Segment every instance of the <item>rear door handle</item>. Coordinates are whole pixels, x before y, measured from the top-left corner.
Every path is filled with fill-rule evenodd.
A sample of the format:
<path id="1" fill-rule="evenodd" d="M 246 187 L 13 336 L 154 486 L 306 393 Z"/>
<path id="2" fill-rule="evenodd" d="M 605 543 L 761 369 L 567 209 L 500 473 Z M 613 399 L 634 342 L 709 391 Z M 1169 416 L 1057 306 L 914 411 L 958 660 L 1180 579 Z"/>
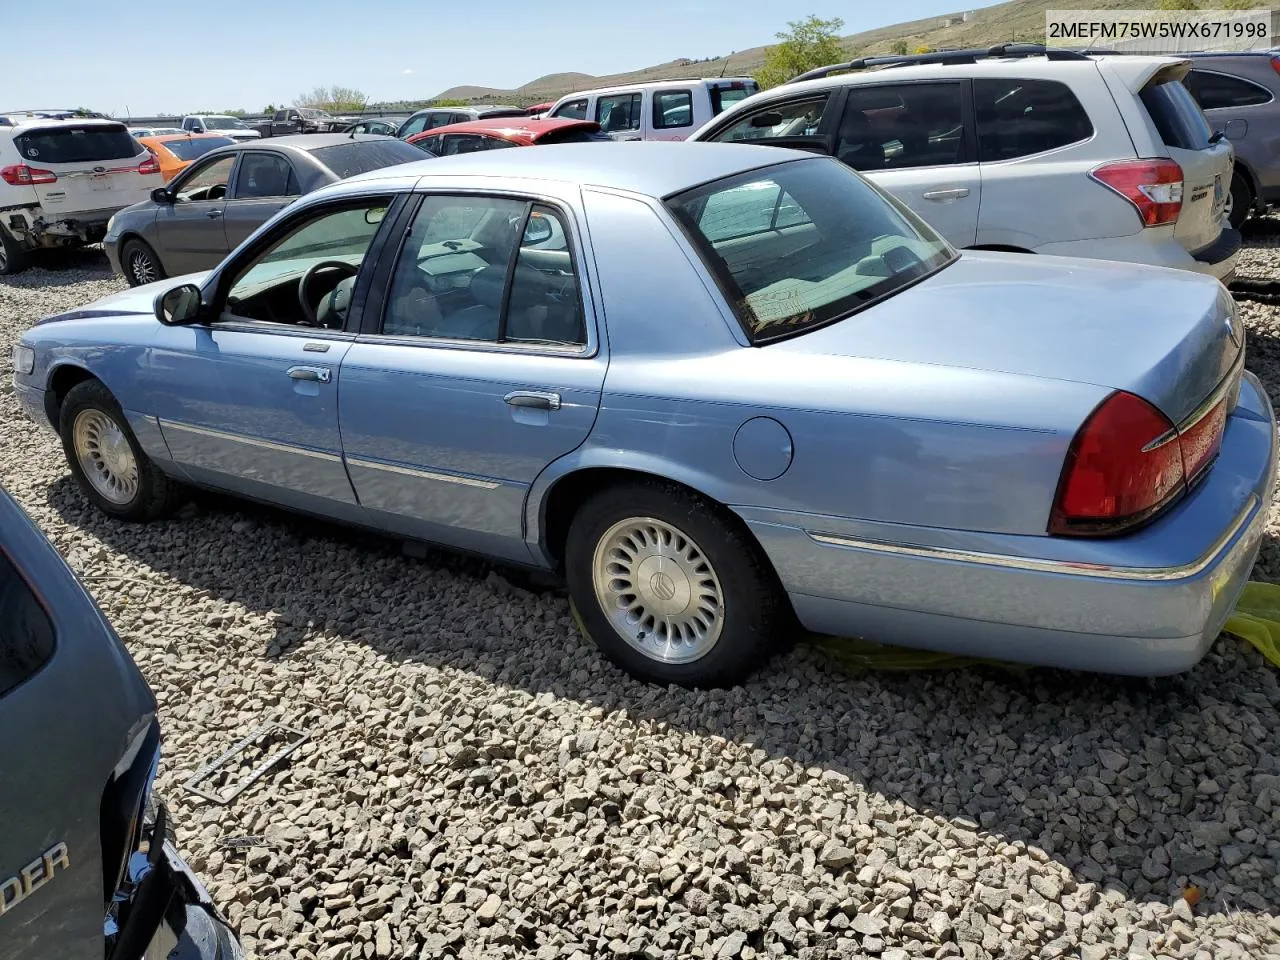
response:
<path id="1" fill-rule="evenodd" d="M 292 366 L 287 372 L 289 377 L 296 380 L 324 383 L 329 383 L 331 378 L 331 372 L 329 368 L 302 366 Z"/>
<path id="2" fill-rule="evenodd" d="M 514 391 L 504 396 L 504 401 L 511 406 L 549 410 L 553 411 L 561 409 L 561 396 L 557 393 L 533 391 Z"/>
<path id="3" fill-rule="evenodd" d="M 970 192 L 969 188 L 965 187 L 956 187 L 952 188 L 945 188 L 926 191 L 921 195 L 925 199 L 940 202 L 944 202 L 962 198 L 968 196 Z"/>
<path id="4" fill-rule="evenodd" d="M 211 210 L 206 213 L 207 217 L 211 219 L 217 219 L 223 216 L 223 210 Z"/>

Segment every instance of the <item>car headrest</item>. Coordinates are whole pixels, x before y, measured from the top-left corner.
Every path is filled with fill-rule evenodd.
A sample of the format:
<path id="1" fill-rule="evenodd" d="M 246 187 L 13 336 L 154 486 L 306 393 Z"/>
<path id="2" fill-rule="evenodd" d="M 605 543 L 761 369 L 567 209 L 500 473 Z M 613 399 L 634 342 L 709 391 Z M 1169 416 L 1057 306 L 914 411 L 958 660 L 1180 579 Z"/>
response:
<path id="1" fill-rule="evenodd" d="M 470 291 L 476 302 L 500 310 L 504 291 L 506 276 L 506 267 L 490 266 L 479 271 L 472 276 L 470 286 Z"/>

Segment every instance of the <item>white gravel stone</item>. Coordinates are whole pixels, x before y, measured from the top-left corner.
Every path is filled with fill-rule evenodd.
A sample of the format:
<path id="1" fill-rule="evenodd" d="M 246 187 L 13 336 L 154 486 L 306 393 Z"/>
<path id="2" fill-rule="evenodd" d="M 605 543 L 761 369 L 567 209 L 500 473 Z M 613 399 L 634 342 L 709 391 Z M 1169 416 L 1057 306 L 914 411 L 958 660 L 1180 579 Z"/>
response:
<path id="1" fill-rule="evenodd" d="M 1280 953 L 1280 722 L 1278 674 L 1246 645 L 1225 637 L 1193 672 L 1161 680 L 1114 679 L 1047 671 L 851 675 L 803 644 L 743 689 L 700 693 L 643 686 L 618 673 L 578 636 L 561 591 L 526 587 L 516 574 L 433 550 L 414 560 L 392 542 L 204 494 L 172 520 L 139 527 L 114 523 L 91 510 L 70 481 L 57 440 L 25 420 L 6 385 L 0 393 L 0 478 L 85 580 L 157 692 L 166 741 L 161 778 L 183 849 L 258 957 L 397 957 L 897 957 L 1259 957 Z M 33 320 L 122 288 L 93 249 L 0 282 L 0 357 Z M 184 777 L 269 716 L 312 732 L 308 744 L 224 809 L 181 791 Z M 1280 397 L 1280 308 L 1241 303 L 1250 334 L 1249 367 Z M 1251 224 L 1241 274 L 1280 278 L 1280 219 Z M 1280 515 L 1274 510 L 1254 577 L 1280 582 Z M 1199 905 L 1173 909 L 1188 881 L 1203 889 Z M 249 835 L 262 841 L 244 849 L 220 841 Z"/>

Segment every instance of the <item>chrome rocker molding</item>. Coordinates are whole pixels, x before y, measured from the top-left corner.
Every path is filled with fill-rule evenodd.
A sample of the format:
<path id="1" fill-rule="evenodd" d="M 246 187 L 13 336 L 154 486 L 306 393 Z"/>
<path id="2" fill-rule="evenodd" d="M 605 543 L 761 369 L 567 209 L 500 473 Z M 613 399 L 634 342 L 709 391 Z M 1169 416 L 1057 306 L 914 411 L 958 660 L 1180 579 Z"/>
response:
<path id="1" fill-rule="evenodd" d="M 346 460 L 348 466 L 367 468 L 406 476 L 491 490 L 500 487 L 501 483 L 455 475 L 438 473 L 349 456 Z"/>
<path id="2" fill-rule="evenodd" d="M 1253 516 L 1260 504 L 1260 498 L 1252 493 L 1235 519 L 1202 556 L 1187 564 L 1170 567 L 1127 567 L 1071 561 L 1030 558 L 938 547 L 904 545 L 805 531 L 811 539 L 825 545 L 933 560 L 953 561 L 1045 573 L 1113 579 L 1148 581 L 1173 581 L 1193 578 L 1209 567 Z"/>
<path id="3" fill-rule="evenodd" d="M 275 451 L 305 456 L 324 461 L 342 463 L 342 458 L 337 455 L 276 442 L 234 434 L 204 427 L 200 427 L 168 420 L 159 420 L 161 430 L 174 430 Z"/>

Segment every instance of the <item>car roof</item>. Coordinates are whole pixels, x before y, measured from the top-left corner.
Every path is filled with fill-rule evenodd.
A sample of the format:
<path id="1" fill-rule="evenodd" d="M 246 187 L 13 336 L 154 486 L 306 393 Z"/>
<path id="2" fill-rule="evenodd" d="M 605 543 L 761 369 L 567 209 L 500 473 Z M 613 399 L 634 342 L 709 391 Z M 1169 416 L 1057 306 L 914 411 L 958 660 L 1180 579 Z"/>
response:
<path id="1" fill-rule="evenodd" d="M 624 90 L 639 90 L 664 87 L 681 84 L 720 84 L 743 83 L 754 79 L 744 76 L 705 77 L 689 77 L 674 77 L 599 86 L 563 95 L 557 102 L 582 98 L 601 93 Z"/>
<path id="2" fill-rule="evenodd" d="M 486 118 L 441 126 L 410 137 L 409 142 L 418 143 L 427 138 L 441 134 L 455 134 L 476 133 L 489 134 L 508 140 L 531 143 L 553 131 L 576 128 L 586 130 L 600 129 L 596 121 L 561 118 L 540 119 L 516 117 Z"/>
<path id="3" fill-rule="evenodd" d="M 162 144 L 175 141 L 208 139 L 227 140 L 232 139 L 222 134 L 216 134 L 183 132 L 178 134 L 160 134 L 143 136 L 138 139 Z"/>
<path id="4" fill-rule="evenodd" d="M 27 115 L 20 113 L 0 114 L 0 118 L 5 118 L 8 122 L 5 129 L 11 129 L 35 126 L 44 128 L 98 126 L 109 127 L 126 127 L 122 121 L 100 118 L 55 118 Z"/>
<path id="5" fill-rule="evenodd" d="M 813 154 L 776 147 L 735 143 L 690 143 L 678 141 L 638 141 L 609 145 L 596 143 L 550 144 L 535 150 L 495 150 L 417 161 L 356 175 L 341 184 L 368 186 L 371 181 L 419 176 L 426 178 L 469 177 L 503 179 L 520 178 L 602 186 L 660 198 L 709 182 L 754 169 L 802 159 L 818 159 Z"/>
<path id="6" fill-rule="evenodd" d="M 224 146 L 209 153 L 250 150 L 292 153 L 302 152 L 309 153 L 325 147 L 354 142 L 383 141 L 393 139 L 383 135 L 338 133 L 327 133 L 323 134 L 297 134 L 238 142 Z"/>

